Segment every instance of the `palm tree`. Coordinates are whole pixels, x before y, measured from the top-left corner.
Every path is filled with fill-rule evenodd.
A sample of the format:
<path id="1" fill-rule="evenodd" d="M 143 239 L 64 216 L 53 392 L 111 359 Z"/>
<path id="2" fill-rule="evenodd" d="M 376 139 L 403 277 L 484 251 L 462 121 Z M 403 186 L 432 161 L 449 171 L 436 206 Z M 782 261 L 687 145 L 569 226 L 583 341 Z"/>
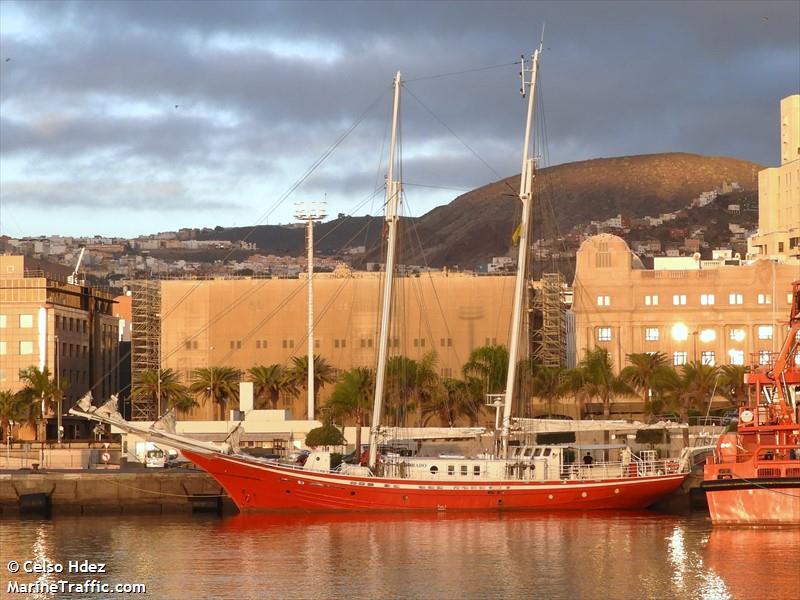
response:
<path id="1" fill-rule="evenodd" d="M 744 380 L 744 375 L 749 371 L 749 367 L 738 365 L 722 365 L 719 370 L 719 378 L 718 385 L 719 393 L 727 399 L 732 405 L 738 405 L 744 402 L 748 394 L 748 387 Z"/>
<path id="2" fill-rule="evenodd" d="M 49 404 L 59 397 L 69 386 L 68 382 L 62 378 L 59 382 L 52 378 L 48 368 L 40 369 L 34 366 L 19 370 L 19 380 L 24 383 L 24 387 L 18 394 L 21 400 L 22 409 L 28 421 L 39 421 L 36 433 L 36 440 L 45 439 L 46 433 L 45 427 L 46 423 L 45 417 Z"/>
<path id="3" fill-rule="evenodd" d="M 480 395 L 473 387 L 477 387 L 474 379 L 471 387 L 470 382 L 451 378 L 441 379 L 441 392 L 434 397 L 422 408 L 423 419 L 421 424 L 426 427 L 430 420 L 436 417 L 443 424 L 453 427 L 459 418 L 463 416 L 469 419 L 470 426 L 476 426 L 482 409 Z"/>
<path id="4" fill-rule="evenodd" d="M 313 359 L 314 377 L 314 388 L 313 393 L 316 407 L 316 400 L 319 395 L 319 391 L 324 385 L 332 383 L 336 380 L 336 371 L 325 359 L 318 355 L 314 355 Z M 291 379 L 295 386 L 300 387 L 307 390 L 308 372 L 308 355 L 297 357 L 292 357 L 292 365 L 290 369 Z M 309 419 L 313 419 L 315 415 L 307 415 Z"/>
<path id="5" fill-rule="evenodd" d="M 672 387 L 668 392 L 672 404 L 678 410 L 682 423 L 687 421 L 689 411 L 702 406 L 705 401 L 709 400 L 717 384 L 717 377 L 720 369 L 714 366 L 702 364 L 697 360 L 681 366 L 680 376 L 673 381 Z"/>
<path id="6" fill-rule="evenodd" d="M 188 389 L 180 380 L 179 374 L 169 367 L 158 371 L 154 369 L 137 372 L 133 379 L 131 390 L 132 398 L 138 400 L 151 400 L 159 410 L 164 406 L 186 412 L 199 405 L 190 394 Z"/>
<path id="7" fill-rule="evenodd" d="M 537 366 L 533 369 L 530 383 L 532 396 L 539 398 L 544 400 L 547 406 L 548 415 L 552 414 L 553 402 L 563 396 L 569 387 L 565 383 L 565 370 L 560 367 Z"/>
<path id="8" fill-rule="evenodd" d="M 627 359 L 630 364 L 621 370 L 620 377 L 633 388 L 641 392 L 646 413 L 651 411 L 654 398 L 660 399 L 662 393 L 669 383 L 670 377 L 669 371 L 674 371 L 668 364 L 668 357 L 662 351 L 652 353 L 633 353 L 627 355 Z"/>
<path id="9" fill-rule="evenodd" d="M 375 375 L 373 370 L 363 367 L 357 367 L 344 373 L 341 378 L 336 384 L 327 405 L 330 409 L 332 417 L 336 416 L 351 419 L 356 423 L 356 449 L 357 455 L 361 450 L 361 428 L 369 422 L 371 412 L 375 381 Z"/>
<path id="10" fill-rule="evenodd" d="M 189 387 L 190 391 L 199 395 L 205 402 L 209 400 L 219 406 L 220 414 L 219 418 L 227 420 L 227 408 L 230 403 L 238 403 L 239 397 L 239 383 L 241 376 L 240 370 L 231 367 L 208 367 L 195 369 L 192 373 L 193 381 Z"/>
<path id="11" fill-rule="evenodd" d="M 571 388 L 578 380 L 581 389 L 587 397 L 599 399 L 603 405 L 603 417 L 607 419 L 610 415 L 611 402 L 616 395 L 631 394 L 635 393 L 633 388 L 626 383 L 621 377 L 614 375 L 611 358 L 607 350 L 603 348 L 596 348 L 587 352 L 578 366 L 581 376 L 571 381 Z"/>
<path id="12" fill-rule="evenodd" d="M 22 405 L 23 401 L 19 395 L 7 390 L 0 390 L 0 426 L 5 434 L 5 438 L 10 438 L 12 422 L 19 424 L 25 423 L 26 418 L 25 412 Z"/>
<path id="13" fill-rule="evenodd" d="M 298 391 L 294 378 L 291 372 L 278 363 L 267 366 L 260 365 L 250 368 L 248 372 L 249 378 L 254 383 L 254 394 L 256 400 L 264 400 L 255 408 L 261 408 L 265 406 L 272 409 L 277 409 L 281 395 L 296 396 Z"/>
<path id="14" fill-rule="evenodd" d="M 436 352 L 430 351 L 419 362 L 406 356 L 392 356 L 387 363 L 386 402 L 386 413 L 394 413 L 398 424 L 406 424 L 407 418 L 410 413 L 415 412 L 417 425 L 422 422 L 424 407 L 435 402 L 443 392 L 440 386 L 439 377 L 435 370 L 437 359 Z"/>
<path id="15" fill-rule="evenodd" d="M 462 369 L 465 379 L 473 378 L 482 383 L 482 395 L 493 393 L 500 393 L 505 390 L 509 359 L 508 351 L 503 345 L 477 347 L 471 352 L 467 362 Z"/>

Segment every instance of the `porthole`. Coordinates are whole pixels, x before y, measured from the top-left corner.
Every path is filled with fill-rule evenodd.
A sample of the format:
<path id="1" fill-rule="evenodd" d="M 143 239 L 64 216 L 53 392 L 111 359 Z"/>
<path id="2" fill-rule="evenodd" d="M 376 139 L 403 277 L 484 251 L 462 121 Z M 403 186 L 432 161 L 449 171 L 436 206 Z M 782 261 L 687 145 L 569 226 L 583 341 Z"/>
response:
<path id="1" fill-rule="evenodd" d="M 436 475 L 438 472 L 438 466 L 434 465 L 433 464 L 430 468 L 430 472 L 432 475 Z"/>

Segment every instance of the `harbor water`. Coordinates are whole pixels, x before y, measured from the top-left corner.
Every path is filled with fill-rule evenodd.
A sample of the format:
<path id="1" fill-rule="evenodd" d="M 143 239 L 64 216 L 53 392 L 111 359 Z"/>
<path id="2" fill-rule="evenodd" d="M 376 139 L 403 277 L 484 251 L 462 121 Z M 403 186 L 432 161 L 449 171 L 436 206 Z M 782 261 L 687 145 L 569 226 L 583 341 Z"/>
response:
<path id="1" fill-rule="evenodd" d="M 93 579 L 108 584 L 144 584 L 147 593 L 118 594 L 114 597 L 243 599 L 248 598 L 441 598 L 664 599 L 797 599 L 800 588 L 800 529 L 713 529 L 706 515 L 675 516 L 644 512 L 576 514 L 567 513 L 318 515 L 153 516 L 57 517 L 51 520 L 0 520 L 1 598 L 108 598 L 92 589 L 67 592 L 15 593 L 8 585 Z M 62 565 L 63 572 L 9 574 L 9 562 L 24 563 Z M 104 565 L 102 573 L 68 572 L 68 565 Z"/>

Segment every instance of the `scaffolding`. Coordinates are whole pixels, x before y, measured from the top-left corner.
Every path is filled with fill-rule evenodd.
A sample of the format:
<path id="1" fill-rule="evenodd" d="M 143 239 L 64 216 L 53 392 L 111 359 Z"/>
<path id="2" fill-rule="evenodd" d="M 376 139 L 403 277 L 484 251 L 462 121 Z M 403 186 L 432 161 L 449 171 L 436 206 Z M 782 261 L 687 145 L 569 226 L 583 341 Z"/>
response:
<path id="1" fill-rule="evenodd" d="M 567 367 L 567 325 L 566 306 L 563 296 L 566 288 L 564 280 L 560 273 L 543 273 L 539 285 L 534 286 L 531 325 L 531 340 L 532 344 L 531 353 L 535 363 L 548 367 Z"/>
<path id="2" fill-rule="evenodd" d="M 131 363 L 131 371 L 132 381 L 136 380 L 137 374 L 147 371 L 156 371 L 160 370 L 161 306 L 161 297 L 160 280 L 140 280 L 132 283 Z M 154 398 L 150 397 L 142 398 L 136 398 L 131 394 L 131 420 L 142 420 L 151 421 L 158 418 L 158 408 Z"/>

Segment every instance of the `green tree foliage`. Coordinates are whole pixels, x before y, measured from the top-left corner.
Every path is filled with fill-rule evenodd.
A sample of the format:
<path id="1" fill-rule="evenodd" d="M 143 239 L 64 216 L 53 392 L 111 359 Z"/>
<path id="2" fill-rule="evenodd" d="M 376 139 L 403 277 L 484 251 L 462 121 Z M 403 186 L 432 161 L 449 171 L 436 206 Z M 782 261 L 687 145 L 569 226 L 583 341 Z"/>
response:
<path id="1" fill-rule="evenodd" d="M 24 400 L 20 395 L 7 390 L 0 390 L 0 425 L 6 437 L 10 429 L 10 423 L 13 422 L 18 424 L 22 424 L 26 423 L 29 416 L 24 406 Z"/>
<path id="2" fill-rule="evenodd" d="M 453 427 L 460 417 L 464 417 L 468 419 L 470 426 L 476 426 L 482 409 L 482 404 L 480 394 L 480 386 L 476 380 L 465 381 L 451 378 L 441 379 L 441 390 L 424 405 L 422 410 L 423 416 L 423 426 L 427 426 L 432 419 L 437 418 L 441 424 Z"/>
<path id="3" fill-rule="evenodd" d="M 355 423 L 356 427 L 356 450 L 360 453 L 361 443 L 361 427 L 368 424 L 372 407 L 375 382 L 373 370 L 363 367 L 358 367 L 345 372 L 335 386 L 327 405 L 330 409 L 332 417 L 339 417 Z"/>
<path id="4" fill-rule="evenodd" d="M 45 433 L 44 429 L 45 419 L 43 412 L 48 410 L 53 402 L 69 387 L 69 383 L 62 378 L 59 383 L 52 377 L 47 367 L 41 370 L 36 367 L 32 366 L 19 371 L 19 379 L 25 386 L 18 393 L 21 402 L 21 406 L 27 422 L 38 422 L 36 434 L 36 440 L 44 439 Z"/>
<path id="5" fill-rule="evenodd" d="M 265 408 L 277 409 L 281 396 L 294 397 L 298 394 L 298 390 L 294 375 L 290 370 L 278 364 L 274 364 L 266 366 L 261 365 L 250 368 L 247 375 L 254 385 L 255 408 L 260 409 Z"/>
<path id="6" fill-rule="evenodd" d="M 306 446 L 313 448 L 328 446 L 337 446 L 344 445 L 346 441 L 341 431 L 335 425 L 330 424 L 310 430 L 307 435 L 305 441 Z"/>
<path id="7" fill-rule="evenodd" d="M 646 413 L 652 414 L 661 410 L 663 406 L 664 392 L 673 386 L 674 378 L 674 371 L 668 364 L 668 357 L 660 351 L 653 353 L 635 353 L 627 355 L 627 359 L 630 364 L 621 370 L 620 378 L 641 394 L 644 404 Z"/>
<path id="8" fill-rule="evenodd" d="M 687 422 L 689 411 L 703 408 L 709 401 L 717 385 L 718 367 L 702 364 L 696 360 L 682 366 L 678 377 L 673 377 L 669 386 L 666 391 L 671 406 L 678 411 L 682 422 Z"/>
<path id="9" fill-rule="evenodd" d="M 501 393 L 505 391 L 509 360 L 509 354 L 505 346 L 495 345 L 475 348 L 470 354 L 467 362 L 461 370 L 466 380 L 474 379 L 481 384 L 481 395 Z"/>
<path id="10" fill-rule="evenodd" d="M 547 407 L 547 415 L 553 414 L 553 403 L 565 395 L 569 388 L 566 379 L 566 373 L 564 369 L 559 367 L 550 367 L 537 365 L 533 370 L 530 382 L 531 395 L 544 401 Z"/>
<path id="11" fill-rule="evenodd" d="M 132 398 L 138 400 L 150 400 L 161 410 L 168 408 L 174 408 L 186 412 L 199 405 L 190 394 L 188 388 L 181 382 L 179 374 L 172 369 L 162 369 L 158 370 L 147 370 L 136 373 L 132 382 L 131 393 Z"/>
<path id="12" fill-rule="evenodd" d="M 608 351 L 602 348 L 596 348 L 587 352 L 575 370 L 569 374 L 567 387 L 580 398 L 598 400 L 602 403 L 604 418 L 609 418 L 611 403 L 615 397 L 622 395 L 631 395 L 635 393 L 633 388 L 620 377 L 614 374 L 613 365 Z"/>
<path id="13" fill-rule="evenodd" d="M 241 374 L 238 369 L 222 366 L 224 367 L 209 367 L 195 369 L 192 373 L 192 382 L 189 389 L 200 397 L 203 402 L 209 401 L 219 407 L 219 420 L 227 420 L 227 408 L 233 404 L 238 405 L 239 393 L 239 383 Z"/>
<path id="14" fill-rule="evenodd" d="M 318 355 L 314 355 L 313 359 L 314 373 L 314 391 L 315 405 L 321 388 L 325 385 L 332 383 L 336 380 L 336 371 L 325 359 Z M 291 379 L 292 383 L 298 388 L 307 389 L 308 373 L 308 355 L 291 357 L 292 365 L 290 369 Z M 313 418 L 313 415 L 308 415 L 309 418 Z"/>
<path id="15" fill-rule="evenodd" d="M 733 365 L 722 365 L 719 369 L 719 375 L 717 391 L 733 405 L 737 405 L 743 403 L 747 399 L 748 387 L 744 380 L 744 376 L 749 370 L 747 366 Z"/>

